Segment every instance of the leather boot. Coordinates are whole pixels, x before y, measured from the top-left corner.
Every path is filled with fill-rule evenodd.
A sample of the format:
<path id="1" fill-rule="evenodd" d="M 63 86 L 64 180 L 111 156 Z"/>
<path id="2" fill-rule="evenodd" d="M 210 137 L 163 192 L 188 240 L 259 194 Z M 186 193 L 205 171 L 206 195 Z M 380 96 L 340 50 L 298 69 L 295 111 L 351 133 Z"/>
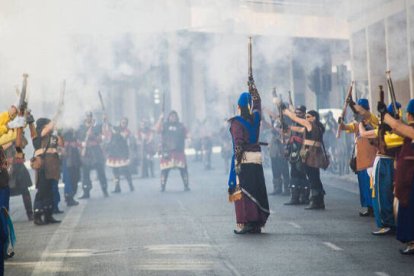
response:
<path id="1" fill-rule="evenodd" d="M 188 192 L 189 190 L 190 192 L 189 184 L 188 173 L 186 172 L 182 173 L 184 172 L 181 172 L 181 175 L 184 186 L 184 191 Z"/>
<path id="2" fill-rule="evenodd" d="M 35 225 L 39 225 L 39 226 L 47 224 L 42 220 L 42 213 L 40 212 L 35 212 L 33 216 L 33 221 Z"/>
<path id="3" fill-rule="evenodd" d="M 121 191 L 120 184 L 119 180 L 115 180 L 115 189 L 111 192 L 114 193 L 120 193 Z"/>
<path id="4" fill-rule="evenodd" d="M 304 205 L 308 205 L 310 202 L 309 198 L 310 194 L 310 190 L 309 187 L 305 186 L 300 189 L 300 195 L 299 200 L 300 204 Z"/>
<path id="5" fill-rule="evenodd" d="M 299 205 L 299 189 L 296 187 L 292 186 L 291 191 L 291 197 L 289 202 L 284 203 L 284 205 Z"/>
<path id="6" fill-rule="evenodd" d="M 282 193 L 282 184 L 281 179 L 273 179 L 273 192 L 271 193 L 268 194 L 270 195 L 277 195 Z"/>
<path id="7" fill-rule="evenodd" d="M 164 192 L 166 188 L 166 184 L 168 176 L 167 176 L 163 174 L 165 173 L 161 172 L 161 187 L 160 191 L 163 192 Z"/>
<path id="8" fill-rule="evenodd" d="M 83 194 L 80 198 L 79 196 L 79 199 L 89 199 L 90 197 L 90 191 L 85 189 L 84 191 L 83 189 Z"/>
<path id="9" fill-rule="evenodd" d="M 128 182 L 130 190 L 132 193 L 135 189 L 134 190 L 134 186 L 132 182 L 133 181 L 130 181 Z"/>
<path id="10" fill-rule="evenodd" d="M 324 192 L 322 191 L 323 192 L 319 192 L 313 193 L 312 191 L 312 196 L 310 200 L 310 205 L 304 209 L 309 210 L 323 210 L 325 209 L 324 198 Z"/>
<path id="11" fill-rule="evenodd" d="M 291 194 L 289 187 L 290 186 L 289 179 L 283 179 L 283 187 L 284 191 L 283 191 L 282 195 L 287 196 Z"/>
<path id="12" fill-rule="evenodd" d="M 27 212 L 27 217 L 29 221 L 33 221 L 34 220 L 34 216 L 32 212 Z"/>
<path id="13" fill-rule="evenodd" d="M 74 197 L 72 196 L 66 195 L 68 196 L 65 196 L 67 206 L 76 206 L 80 203 L 72 198 Z"/>
<path id="14" fill-rule="evenodd" d="M 52 215 L 52 210 L 47 210 L 45 213 L 44 222 L 46 223 L 55 224 L 53 223 L 58 223 L 62 222 L 60 220 L 56 220 Z"/>

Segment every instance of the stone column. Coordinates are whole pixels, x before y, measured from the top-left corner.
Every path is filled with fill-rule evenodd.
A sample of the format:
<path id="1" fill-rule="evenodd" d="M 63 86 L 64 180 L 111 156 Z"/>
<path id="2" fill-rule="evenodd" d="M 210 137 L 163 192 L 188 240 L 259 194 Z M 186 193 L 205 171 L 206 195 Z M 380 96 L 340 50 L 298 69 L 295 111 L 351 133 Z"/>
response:
<path id="1" fill-rule="evenodd" d="M 181 77 L 181 73 L 179 63 L 179 50 L 177 33 L 173 32 L 168 35 L 168 61 L 169 69 L 168 67 L 169 77 L 169 97 L 171 106 L 171 110 L 174 110 L 178 112 L 179 116 L 182 116 L 182 110 L 181 87 L 181 83 L 180 79 Z M 168 110 L 165 111 L 168 112 Z"/>

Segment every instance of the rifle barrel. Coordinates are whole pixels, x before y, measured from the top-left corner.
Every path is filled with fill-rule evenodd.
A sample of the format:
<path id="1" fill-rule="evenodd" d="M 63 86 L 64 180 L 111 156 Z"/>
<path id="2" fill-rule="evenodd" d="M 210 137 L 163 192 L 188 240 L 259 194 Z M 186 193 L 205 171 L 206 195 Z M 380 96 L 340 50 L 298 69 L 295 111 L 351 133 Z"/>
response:
<path id="1" fill-rule="evenodd" d="M 387 76 L 387 83 L 389 90 L 392 104 L 394 112 L 394 116 L 397 120 L 399 117 L 399 115 L 397 111 L 396 99 L 395 95 L 395 91 L 393 85 L 393 83 L 391 77 L 391 71 L 388 71 L 386 72 Z"/>
<path id="2" fill-rule="evenodd" d="M 352 97 L 352 93 L 354 82 L 355 81 L 352 81 L 349 88 L 346 96 L 344 105 L 342 111 L 341 116 L 342 120 L 343 120 L 346 114 L 346 110 L 348 106 L 348 101 L 346 100 L 350 97 Z M 340 125 L 338 125 L 337 134 L 336 132 L 336 137 L 337 139 L 340 138 L 341 134 Z"/>
<path id="3" fill-rule="evenodd" d="M 248 50 L 248 73 L 249 77 L 252 77 L 252 48 L 252 37 L 249 37 Z"/>

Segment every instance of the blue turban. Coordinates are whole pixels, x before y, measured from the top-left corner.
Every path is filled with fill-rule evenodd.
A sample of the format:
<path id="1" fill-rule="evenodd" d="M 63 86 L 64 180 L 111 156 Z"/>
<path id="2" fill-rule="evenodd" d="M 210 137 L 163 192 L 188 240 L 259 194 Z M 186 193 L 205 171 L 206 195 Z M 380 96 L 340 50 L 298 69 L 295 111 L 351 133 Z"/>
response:
<path id="1" fill-rule="evenodd" d="M 411 99 L 408 104 L 406 110 L 408 112 L 412 114 L 414 114 L 414 99 Z"/>
<path id="2" fill-rule="evenodd" d="M 388 113 L 392 115 L 393 117 L 394 115 L 394 110 L 393 105 L 392 103 L 388 105 L 387 109 Z M 396 102 L 396 106 L 398 110 L 401 108 L 401 104 L 398 102 Z"/>
<path id="3" fill-rule="evenodd" d="M 252 99 L 250 93 L 246 92 L 243 92 L 240 96 L 238 101 L 238 105 L 241 107 L 249 107 L 250 104 L 251 106 Z"/>
<path id="4" fill-rule="evenodd" d="M 366 110 L 370 110 L 370 108 L 368 100 L 364 98 L 362 98 L 358 100 L 357 103 L 358 105 L 362 107 Z"/>

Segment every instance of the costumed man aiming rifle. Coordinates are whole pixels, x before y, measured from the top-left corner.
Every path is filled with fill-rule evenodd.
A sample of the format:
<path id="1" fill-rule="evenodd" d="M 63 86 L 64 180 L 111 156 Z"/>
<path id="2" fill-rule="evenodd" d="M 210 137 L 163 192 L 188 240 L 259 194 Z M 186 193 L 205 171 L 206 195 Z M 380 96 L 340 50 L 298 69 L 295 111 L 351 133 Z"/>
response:
<path id="1" fill-rule="evenodd" d="M 400 253 L 404 255 L 414 255 L 414 99 L 411 99 L 406 107 L 407 115 L 407 124 L 406 124 L 395 118 L 389 113 L 385 104 L 381 102 L 378 105 L 378 110 L 383 118 L 385 123 L 389 126 L 404 137 L 404 142 L 397 160 L 394 194 L 399 201 L 398 206 L 398 213 L 396 239 L 403 243 L 407 243 L 405 249 L 400 249 Z"/>

